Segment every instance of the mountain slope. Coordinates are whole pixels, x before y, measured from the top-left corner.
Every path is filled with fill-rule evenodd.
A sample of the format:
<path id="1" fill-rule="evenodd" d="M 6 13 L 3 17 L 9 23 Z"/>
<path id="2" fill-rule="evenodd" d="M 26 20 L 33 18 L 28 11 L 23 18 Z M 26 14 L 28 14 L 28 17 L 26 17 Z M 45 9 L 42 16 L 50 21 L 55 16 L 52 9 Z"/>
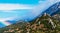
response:
<path id="1" fill-rule="evenodd" d="M 56 3 L 47 9 L 46 12 L 51 15 L 53 15 L 57 13 L 58 12 L 60 12 L 60 11 L 58 11 L 60 8 L 60 2 L 58 2 Z"/>
<path id="2" fill-rule="evenodd" d="M 40 17 L 39 17 L 34 20 L 30 22 L 20 21 L 22 22 L 18 21 L 20 23 L 13 24 L 4 28 L 0 28 L 0 33 L 29 33 L 27 32 L 32 33 L 50 33 L 48 32 L 53 33 L 58 33 L 60 30 L 59 26 L 60 28 L 60 22 L 57 20 L 53 18 L 48 14 L 44 13 L 46 14 L 44 14 Z"/>

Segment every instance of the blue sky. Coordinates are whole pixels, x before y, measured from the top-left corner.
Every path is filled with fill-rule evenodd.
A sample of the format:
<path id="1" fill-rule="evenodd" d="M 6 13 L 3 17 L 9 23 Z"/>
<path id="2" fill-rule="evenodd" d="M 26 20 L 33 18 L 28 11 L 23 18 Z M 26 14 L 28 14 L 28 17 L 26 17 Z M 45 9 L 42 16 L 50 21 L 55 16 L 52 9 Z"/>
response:
<path id="1" fill-rule="evenodd" d="M 0 0 L 0 3 L 14 3 L 25 4 L 37 4 L 39 0 Z"/>
<path id="2" fill-rule="evenodd" d="M 33 8 L 33 6 L 34 6 L 40 3 L 39 2 L 40 0 L 0 0 L 0 5 L 1 7 L 0 7 L 0 14 L 1 15 L 0 18 L 6 18 L 6 17 L 10 17 L 15 15 L 18 14 L 20 12 L 21 17 L 25 13 L 25 14 L 30 13 L 31 10 L 29 10 Z M 17 11 L 16 9 L 13 8 L 19 8 Z M 41 0 L 41 1 L 45 1 L 45 0 Z M 7 14 L 4 16 L 4 14 Z M 12 11 L 11 13 L 10 11 Z M 11 9 L 13 9 L 11 10 Z M 27 12 L 27 11 L 29 11 Z M 16 5 L 16 6 L 15 6 Z M 19 7 L 20 7 L 20 8 Z M 25 7 L 25 8 L 24 7 Z M 20 10 L 19 9 L 20 9 Z M 18 11 L 18 12 L 17 12 Z"/>

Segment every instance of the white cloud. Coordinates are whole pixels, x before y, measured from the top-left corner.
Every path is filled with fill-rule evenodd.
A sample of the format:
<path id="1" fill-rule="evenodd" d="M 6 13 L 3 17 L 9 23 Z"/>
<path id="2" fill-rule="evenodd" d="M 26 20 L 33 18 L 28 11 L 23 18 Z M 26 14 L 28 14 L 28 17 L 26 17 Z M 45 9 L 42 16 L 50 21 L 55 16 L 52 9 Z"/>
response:
<path id="1" fill-rule="evenodd" d="M 12 20 L 17 17 L 9 17 L 7 18 L 0 18 L 0 23 L 1 23 L 7 26 L 11 24 L 12 23 L 7 22 L 7 20 Z"/>
<path id="2" fill-rule="evenodd" d="M 5 21 L 5 19 L 0 19 L 0 23 L 1 23 L 7 26 L 11 24 L 11 23 Z"/>
<path id="3" fill-rule="evenodd" d="M 38 15 L 39 15 L 47 9 L 54 4 L 58 2 L 60 2 L 59 0 L 48 0 L 44 1 L 39 1 L 39 4 L 35 7 L 34 7 L 32 12 L 35 16 Z"/>
<path id="4" fill-rule="evenodd" d="M 5 11 L 13 10 L 20 9 L 32 9 L 34 7 L 30 5 L 18 4 L 0 4 L 0 10 Z"/>

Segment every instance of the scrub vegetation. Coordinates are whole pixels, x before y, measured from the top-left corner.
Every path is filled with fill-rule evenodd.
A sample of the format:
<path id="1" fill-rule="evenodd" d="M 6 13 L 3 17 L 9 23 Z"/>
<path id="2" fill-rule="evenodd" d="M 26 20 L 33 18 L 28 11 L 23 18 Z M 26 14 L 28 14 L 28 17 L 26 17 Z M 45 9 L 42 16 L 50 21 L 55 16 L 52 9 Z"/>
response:
<path id="1" fill-rule="evenodd" d="M 60 18 L 60 15 L 58 14 L 57 14 L 53 16 L 49 16 L 51 15 L 44 13 L 46 14 L 44 14 L 40 17 L 36 18 L 36 19 L 29 22 L 25 21 L 18 21 L 18 23 L 10 25 L 6 27 L 0 28 L 0 33 L 60 33 L 60 23 L 59 19 L 56 19 L 58 15 Z"/>

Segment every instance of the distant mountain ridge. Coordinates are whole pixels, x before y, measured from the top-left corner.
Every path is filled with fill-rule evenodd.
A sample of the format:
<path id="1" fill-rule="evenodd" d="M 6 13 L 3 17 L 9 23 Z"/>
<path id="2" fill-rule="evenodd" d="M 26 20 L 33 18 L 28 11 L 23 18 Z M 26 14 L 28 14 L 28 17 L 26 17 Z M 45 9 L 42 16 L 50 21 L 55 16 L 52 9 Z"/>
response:
<path id="1" fill-rule="evenodd" d="M 60 3 L 59 1 L 58 3 L 56 3 L 47 9 L 45 12 L 51 15 L 53 15 L 57 13 L 57 12 L 60 12 Z M 59 10 L 59 11 L 58 11 L 58 10 Z"/>

